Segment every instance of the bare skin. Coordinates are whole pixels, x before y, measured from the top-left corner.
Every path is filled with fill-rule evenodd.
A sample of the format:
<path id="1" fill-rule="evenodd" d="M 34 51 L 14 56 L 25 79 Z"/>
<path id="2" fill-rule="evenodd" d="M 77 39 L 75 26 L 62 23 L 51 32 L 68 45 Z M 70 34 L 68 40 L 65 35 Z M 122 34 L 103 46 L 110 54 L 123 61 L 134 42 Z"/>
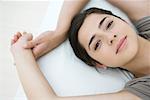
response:
<path id="1" fill-rule="evenodd" d="M 24 47 L 25 48 L 33 48 L 33 53 L 36 58 L 36 59 L 49 52 L 53 49 L 59 45 L 65 40 L 66 40 L 67 36 L 67 32 L 69 28 L 71 21 L 75 14 L 79 12 L 88 2 L 90 0 L 70 0 L 72 1 L 65 0 L 65 1 L 60 12 L 58 21 L 57 26 L 57 28 L 53 31 L 47 31 L 43 33 L 33 40 L 29 41 Z M 146 16 L 150 16 L 150 10 L 148 10 L 146 9 L 150 9 L 150 1 L 148 0 L 108 0 L 109 2 L 125 12 L 128 15 L 132 22 L 135 22 L 140 19 Z M 51 42 L 52 41 L 54 42 Z"/>
<path id="2" fill-rule="evenodd" d="M 150 55 L 147 55 L 150 53 L 149 49 L 150 51 L 150 42 L 144 39 L 139 36 L 139 42 L 140 40 L 139 44 L 139 48 L 140 48 L 137 53 L 138 55 L 135 56 L 132 60 L 132 62 L 130 62 L 123 66 L 123 68 L 125 68 L 130 71 L 134 73 L 136 76 L 137 77 L 141 77 L 147 75 L 149 75 L 150 73 L 150 64 L 149 59 L 150 61 Z"/>
<path id="3" fill-rule="evenodd" d="M 24 33 L 23 35 L 19 32 L 14 35 L 14 39 L 11 40 L 11 51 L 13 55 L 16 65 L 19 76 L 20 79 L 26 94 L 29 100 L 66 100 L 110 100 L 108 99 L 115 100 L 141 100 L 140 98 L 136 96 L 129 92 L 125 91 L 121 91 L 116 93 L 108 94 L 104 94 L 92 96 L 71 97 L 63 98 L 56 96 L 51 87 L 48 83 L 41 71 L 37 63 L 31 50 L 32 49 L 24 49 L 23 46 L 27 42 L 33 39 L 31 34 Z"/>
<path id="4" fill-rule="evenodd" d="M 90 96 L 81 97 L 77 97 L 61 98 L 56 96 L 51 87 L 48 83 L 46 79 L 45 79 L 36 62 L 34 57 L 38 58 L 39 57 L 53 49 L 55 47 L 56 47 L 66 39 L 66 32 L 69 28 L 70 22 L 74 14 L 80 11 L 80 9 L 88 2 L 84 2 L 83 5 L 78 5 L 82 3 L 76 3 L 76 8 L 73 3 L 72 5 L 73 9 L 78 9 L 74 11 L 71 11 L 69 14 L 65 13 L 64 14 L 68 15 L 72 15 L 72 16 L 67 23 L 65 27 L 66 28 L 63 28 L 63 22 L 57 22 L 61 24 L 57 25 L 60 27 L 55 30 L 56 31 L 51 31 L 47 33 L 44 34 L 48 34 L 44 36 L 40 35 L 37 39 L 33 40 L 32 39 L 32 35 L 21 35 L 21 33 L 16 33 L 18 34 L 14 35 L 14 39 L 12 39 L 12 43 L 11 50 L 15 60 L 18 73 L 24 89 L 26 93 L 28 98 L 32 100 L 77 100 L 109 100 L 107 99 L 114 100 L 140 100 L 140 98 L 126 91 L 121 91 L 117 93 L 100 95 Z M 57 33 L 60 34 L 55 36 L 52 38 L 56 40 L 56 41 L 53 45 L 49 45 L 51 42 L 50 43 L 51 38 L 47 39 L 45 39 L 47 36 L 53 34 L 53 33 Z M 134 17 L 129 17 L 133 20 L 138 20 L 138 19 L 143 17 L 143 14 L 139 14 L 140 17 L 136 18 L 133 15 L 137 14 L 133 12 L 134 13 L 128 13 L 128 16 L 132 16 Z M 126 8 L 126 13 L 132 9 L 133 10 L 139 9 L 138 8 L 138 6 L 133 6 L 136 8 L 129 8 L 127 3 L 125 10 Z M 24 49 L 23 46 L 25 45 L 28 44 L 25 48 L 29 48 L 28 49 Z M 59 19 L 64 20 L 61 16 L 61 14 Z M 122 3 L 117 5 L 119 8 L 119 5 L 124 4 Z M 31 48 L 33 48 L 33 52 L 32 54 Z M 63 9 L 61 12 L 63 16 Z M 48 46 L 48 49 L 44 48 L 45 47 L 46 47 Z M 60 37 L 59 38 L 61 39 L 55 39 L 56 38 Z M 43 44 L 43 46 L 39 46 L 42 44 Z M 39 49 L 34 49 L 35 47 Z M 135 5 L 133 2 L 132 5 Z M 112 1 L 114 0 L 110 0 L 108 1 Z M 66 5 L 66 9 L 68 10 Z M 60 29 L 64 29 L 66 30 L 62 30 Z M 42 40 L 39 42 L 37 41 Z M 70 8 L 70 6 L 67 7 Z M 34 83 L 35 81 L 36 83 L 36 84 Z M 59 29 L 61 30 L 60 32 Z"/>
<path id="5" fill-rule="evenodd" d="M 150 16 L 150 1 L 148 0 L 108 0 L 109 2 L 117 7 L 123 11 L 128 15 L 132 22 L 135 22 L 144 17 L 149 16 Z"/>
<path id="6" fill-rule="evenodd" d="M 150 42 L 136 34 L 135 30 L 131 27 L 131 25 L 127 23 L 116 17 L 110 15 L 104 14 L 96 14 L 94 13 L 89 15 L 85 18 L 84 22 L 79 30 L 78 35 L 79 42 L 91 57 L 97 61 L 101 63 L 102 64 L 97 63 L 97 67 L 106 67 L 108 66 L 113 67 L 117 67 L 119 66 L 130 71 L 136 75 L 138 77 L 144 76 L 150 74 L 150 63 L 148 59 L 150 59 L 150 49 Z M 123 49 L 119 50 L 117 54 L 116 52 L 117 50 L 117 46 L 120 40 L 126 36 L 126 43 Z M 98 26 L 101 20 L 103 19 L 106 18 L 99 28 Z M 107 28 L 108 23 L 112 22 L 113 20 L 113 23 Z M 90 45 L 89 46 L 89 42 L 94 35 L 94 37 L 92 40 Z"/>
<path id="7" fill-rule="evenodd" d="M 30 41 L 24 45 L 24 48 L 33 48 L 33 53 L 36 59 L 37 59 L 43 55 L 47 53 L 59 45 L 65 40 L 66 40 L 67 36 L 67 32 L 70 26 L 71 21 L 72 19 L 75 15 L 77 13 L 86 5 L 89 0 L 70 0 L 72 1 L 65 0 L 62 7 L 59 15 L 59 19 L 58 20 L 56 29 L 53 31 L 48 30 L 48 31 L 41 33 L 41 35 L 40 35 L 36 38 L 35 39 Z"/>

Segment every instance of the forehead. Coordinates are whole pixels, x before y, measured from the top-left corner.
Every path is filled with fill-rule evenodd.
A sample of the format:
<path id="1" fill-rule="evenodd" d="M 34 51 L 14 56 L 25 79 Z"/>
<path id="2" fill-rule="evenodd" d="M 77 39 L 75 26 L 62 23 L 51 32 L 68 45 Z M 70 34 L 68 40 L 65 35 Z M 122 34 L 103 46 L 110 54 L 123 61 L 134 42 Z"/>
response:
<path id="1" fill-rule="evenodd" d="M 94 34 L 98 28 L 98 25 L 99 23 L 104 17 L 109 16 L 111 15 L 104 14 L 100 14 L 94 13 L 89 15 L 85 18 L 85 19 L 78 33 L 78 39 L 81 45 L 86 49 L 87 49 L 88 43 L 88 42 L 90 39 Z"/>

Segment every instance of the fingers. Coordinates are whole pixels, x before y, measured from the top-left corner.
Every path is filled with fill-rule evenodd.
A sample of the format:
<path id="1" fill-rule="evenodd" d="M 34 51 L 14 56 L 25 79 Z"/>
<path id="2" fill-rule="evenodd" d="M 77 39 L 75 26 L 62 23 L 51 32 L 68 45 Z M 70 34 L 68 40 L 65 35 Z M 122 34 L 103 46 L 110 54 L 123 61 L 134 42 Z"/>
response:
<path id="1" fill-rule="evenodd" d="M 15 41 L 15 42 L 22 36 L 20 32 L 18 32 L 14 35 Z"/>
<path id="2" fill-rule="evenodd" d="M 27 41 L 31 41 L 33 38 L 32 34 L 31 33 L 23 32 L 22 33 L 18 32 L 16 33 L 15 33 L 11 40 L 11 45 L 17 42 L 19 38 L 23 36 L 23 38 L 27 40 Z M 31 44 L 31 43 L 30 42 L 30 44 Z"/>
<path id="3" fill-rule="evenodd" d="M 19 37 L 21 37 L 23 35 L 19 32 L 18 32 L 15 34 Z"/>
<path id="4" fill-rule="evenodd" d="M 36 59 L 40 57 L 41 56 L 46 53 L 44 46 L 44 44 L 39 44 L 39 45 L 34 48 L 33 47 L 33 52 L 34 56 Z M 44 52 L 43 53 L 43 51 L 44 51 Z"/>
<path id="5" fill-rule="evenodd" d="M 33 35 L 30 33 L 29 32 L 27 37 L 28 41 L 31 41 L 33 39 Z"/>
<path id="6" fill-rule="evenodd" d="M 17 32 L 13 37 L 11 40 L 11 45 L 15 43 L 15 41 L 16 43 L 18 39 L 22 36 L 20 32 Z"/>
<path id="7" fill-rule="evenodd" d="M 13 40 L 14 38 L 15 43 L 18 39 L 20 37 L 16 35 L 18 34 L 15 34 Z"/>
<path id="8" fill-rule="evenodd" d="M 30 41 L 34 38 L 33 37 L 31 33 L 23 32 L 22 33 L 18 32 L 16 33 L 15 33 L 11 40 L 11 45 L 12 45 L 17 42 L 20 38 L 21 37 L 23 37 L 25 40 Z M 30 48 L 34 47 L 34 41 L 28 43 L 29 47 Z"/>
<path id="9" fill-rule="evenodd" d="M 30 41 L 28 41 L 23 47 L 26 49 L 33 48 L 36 44 L 35 45 L 34 40 Z"/>
<path id="10" fill-rule="evenodd" d="M 15 40 L 13 39 L 11 39 L 11 44 L 12 46 L 15 42 Z"/>
<path id="11" fill-rule="evenodd" d="M 38 43 L 39 45 L 39 41 L 40 42 L 38 38 L 34 38 L 36 39 L 32 40 L 33 37 L 31 36 L 28 40 L 28 42 L 23 46 L 25 49 L 29 49 L 35 47 Z"/>
<path id="12" fill-rule="evenodd" d="M 26 32 L 21 33 L 24 35 L 28 33 Z"/>

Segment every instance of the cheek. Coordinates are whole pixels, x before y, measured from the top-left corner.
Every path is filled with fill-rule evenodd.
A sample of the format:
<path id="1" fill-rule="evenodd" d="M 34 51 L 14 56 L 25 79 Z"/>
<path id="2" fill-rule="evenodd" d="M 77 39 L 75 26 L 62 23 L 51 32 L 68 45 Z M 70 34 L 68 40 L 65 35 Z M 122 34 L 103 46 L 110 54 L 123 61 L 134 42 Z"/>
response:
<path id="1" fill-rule="evenodd" d="M 127 27 L 131 26 L 125 22 L 121 20 L 115 20 L 114 27 L 113 25 L 112 31 L 115 32 L 117 33 L 115 34 L 120 34 L 121 32 L 121 34 L 127 31 L 128 31 L 129 28 Z"/>
<path id="2" fill-rule="evenodd" d="M 96 59 L 96 60 L 105 65 L 110 66 L 114 65 L 114 64 L 116 60 L 116 58 L 115 60 L 116 56 L 114 52 L 113 48 L 106 46 L 104 48 L 104 46 L 100 49 L 102 50 L 100 50 L 94 55 Z"/>
<path id="3" fill-rule="evenodd" d="M 137 37 L 137 36 L 134 30 L 130 27 L 127 26 L 125 27 L 121 30 L 116 30 L 121 33 L 119 34 L 122 35 L 128 35 L 128 44 L 127 49 L 122 52 L 118 55 L 115 54 L 115 50 L 116 52 L 115 48 L 112 48 L 106 45 L 103 45 L 101 49 L 98 51 L 94 53 L 90 53 L 92 54 L 90 56 L 101 63 L 107 66 L 115 67 L 120 66 L 122 66 L 132 59 L 136 54 L 138 48 Z"/>

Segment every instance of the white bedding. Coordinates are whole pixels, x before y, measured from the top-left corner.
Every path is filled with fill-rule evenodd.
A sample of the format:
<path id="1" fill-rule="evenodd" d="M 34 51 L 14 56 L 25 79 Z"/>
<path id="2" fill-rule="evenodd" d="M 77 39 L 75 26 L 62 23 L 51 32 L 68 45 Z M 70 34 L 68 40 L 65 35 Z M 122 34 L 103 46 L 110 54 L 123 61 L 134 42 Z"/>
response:
<path id="1" fill-rule="evenodd" d="M 104 93 L 110 93 L 122 90 L 126 82 L 132 79 L 131 74 L 124 71 L 122 71 L 118 69 L 111 69 L 105 70 L 101 69 L 100 68 L 98 73 L 95 69 L 88 66 L 81 61 L 75 56 L 69 43 L 67 39 L 66 41 L 57 48 L 51 52 L 41 58 L 38 62 L 41 67 L 41 69 L 48 81 L 51 85 L 56 94 L 60 96 L 73 96 L 86 95 L 90 95 Z M 52 0 L 54 1 L 50 1 L 49 6 L 42 25 L 40 31 L 39 29 L 39 33 L 51 29 L 55 29 L 57 20 L 58 19 L 58 15 L 60 11 L 63 0 L 56 1 Z M 99 7 L 113 11 L 116 14 L 127 20 L 128 19 L 125 14 L 124 15 L 121 11 L 107 3 L 105 0 L 91 0 L 91 2 L 84 8 L 88 8 L 92 6 Z M 20 85 L 16 94 L 15 100 L 26 100 L 26 98 L 21 86 L 22 85 Z"/>

